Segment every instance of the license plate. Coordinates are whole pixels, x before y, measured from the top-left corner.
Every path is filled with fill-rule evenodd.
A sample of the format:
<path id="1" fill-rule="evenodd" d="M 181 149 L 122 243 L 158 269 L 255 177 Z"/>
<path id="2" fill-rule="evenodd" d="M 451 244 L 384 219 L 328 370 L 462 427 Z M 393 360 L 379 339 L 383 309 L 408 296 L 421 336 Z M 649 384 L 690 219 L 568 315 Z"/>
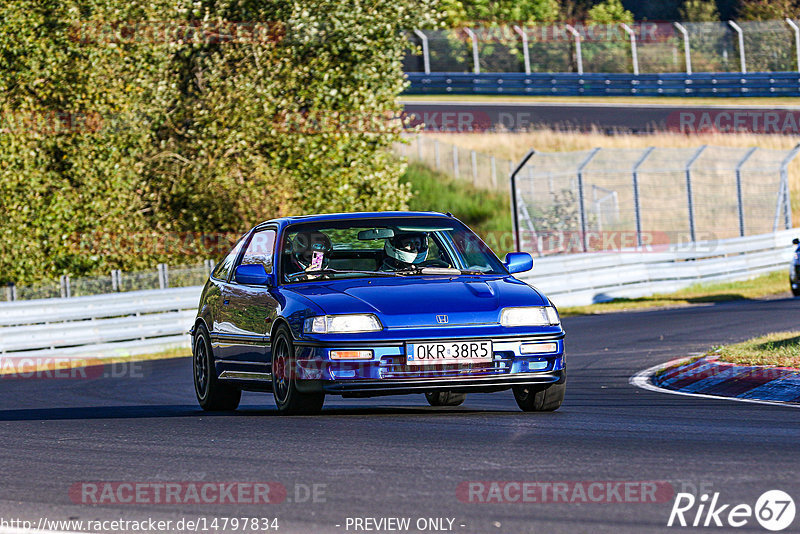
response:
<path id="1" fill-rule="evenodd" d="M 408 366 L 435 365 L 441 365 L 467 363 L 482 363 L 493 361 L 492 341 L 453 341 L 433 343 L 406 343 L 406 358 Z"/>

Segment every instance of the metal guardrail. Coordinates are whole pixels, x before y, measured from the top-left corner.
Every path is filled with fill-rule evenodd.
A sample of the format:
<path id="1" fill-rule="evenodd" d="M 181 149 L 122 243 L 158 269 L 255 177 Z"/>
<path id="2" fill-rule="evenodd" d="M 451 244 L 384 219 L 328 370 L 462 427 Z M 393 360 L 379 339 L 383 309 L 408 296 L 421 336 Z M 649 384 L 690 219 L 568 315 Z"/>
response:
<path id="1" fill-rule="evenodd" d="M 698 283 L 732 280 L 743 280 L 762 274 L 788 268 L 794 249 L 791 242 L 800 230 L 792 229 L 763 235 L 714 241 L 703 241 L 684 246 L 672 245 L 664 251 L 642 252 L 628 251 L 564 255 L 536 259 L 534 268 L 519 278 L 541 290 L 559 306 L 579 306 L 621 298 L 634 298 L 682 289 Z"/>
<path id="2" fill-rule="evenodd" d="M 195 286 L 174 289 L 138 291 L 81 297 L 44 299 L 0 303 L 0 353 L 3 357 L 28 358 L 61 357 L 99 357 L 148 353 L 189 346 L 189 338 L 187 334 L 196 313 L 201 287 Z"/>
<path id="3" fill-rule="evenodd" d="M 640 96 L 753 97 L 800 96 L 800 72 L 755 72 L 751 73 L 662 73 L 658 74 L 558 73 L 437 73 L 431 74 L 407 73 L 410 84 L 405 94 L 494 94 L 548 96 Z"/>

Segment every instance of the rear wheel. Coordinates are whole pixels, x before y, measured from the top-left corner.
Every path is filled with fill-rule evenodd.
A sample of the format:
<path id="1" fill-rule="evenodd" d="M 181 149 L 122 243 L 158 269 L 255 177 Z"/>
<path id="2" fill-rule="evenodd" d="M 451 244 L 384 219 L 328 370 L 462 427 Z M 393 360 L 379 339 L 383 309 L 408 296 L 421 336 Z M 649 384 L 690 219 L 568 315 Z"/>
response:
<path id="1" fill-rule="evenodd" d="M 238 407 L 241 397 L 241 390 L 223 383 L 219 379 L 216 374 L 210 340 L 207 330 L 203 325 L 198 325 L 193 346 L 193 368 L 195 391 L 198 402 L 205 411 L 232 411 Z"/>
<path id="2" fill-rule="evenodd" d="M 796 297 L 800 296 L 800 287 L 796 287 L 794 283 L 790 281 L 790 286 L 792 294 Z"/>
<path id="3" fill-rule="evenodd" d="M 560 383 L 548 384 L 543 385 L 539 384 L 525 384 L 512 387 L 515 399 L 520 409 L 526 412 L 545 412 L 557 410 L 562 404 L 564 397 L 566 384 L 564 380 Z"/>
<path id="4" fill-rule="evenodd" d="M 432 406 L 459 406 L 466 400 L 466 393 L 456 393 L 449 391 L 439 391 L 437 392 L 431 392 L 425 393 L 425 397 L 428 403 Z"/>
<path id="5" fill-rule="evenodd" d="M 279 413 L 285 415 L 310 414 L 321 412 L 324 401 L 324 393 L 302 393 L 297 389 L 296 380 L 296 369 L 293 345 L 291 335 L 287 327 L 282 325 L 277 330 L 272 341 L 272 383 L 274 397 Z"/>

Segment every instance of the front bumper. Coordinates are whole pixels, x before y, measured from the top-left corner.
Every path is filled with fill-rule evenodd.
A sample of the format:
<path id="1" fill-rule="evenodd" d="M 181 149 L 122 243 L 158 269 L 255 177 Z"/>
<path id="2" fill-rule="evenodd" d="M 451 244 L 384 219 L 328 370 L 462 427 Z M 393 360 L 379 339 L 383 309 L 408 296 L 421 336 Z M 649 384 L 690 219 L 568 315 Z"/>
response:
<path id="1" fill-rule="evenodd" d="M 301 391 L 310 392 L 314 391 L 349 396 L 374 396 L 421 392 L 439 389 L 462 391 L 495 391 L 505 389 L 517 384 L 558 383 L 565 378 L 565 366 L 563 340 L 564 334 L 503 337 L 490 337 L 492 343 L 493 361 L 476 364 L 452 364 L 440 366 L 424 366 L 410 367 L 406 365 L 406 341 L 381 342 L 373 344 L 363 341 L 356 344 L 296 342 L 297 386 Z M 374 359 L 359 361 L 330 360 L 329 352 L 333 350 L 350 350 L 355 348 L 373 350 Z M 546 353 L 522 354 L 519 347 L 524 343 L 555 343 L 556 350 Z M 446 341 L 442 339 L 414 339 L 413 343 Z M 487 337 L 475 338 L 457 338 L 459 342 L 486 340 Z"/>

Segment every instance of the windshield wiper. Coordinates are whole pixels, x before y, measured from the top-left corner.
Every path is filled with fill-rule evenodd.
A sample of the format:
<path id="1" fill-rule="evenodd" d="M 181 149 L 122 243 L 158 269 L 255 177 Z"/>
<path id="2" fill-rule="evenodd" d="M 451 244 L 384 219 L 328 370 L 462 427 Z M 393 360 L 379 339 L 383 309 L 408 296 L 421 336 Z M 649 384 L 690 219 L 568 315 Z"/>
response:
<path id="1" fill-rule="evenodd" d="M 396 276 L 396 274 L 391 272 L 360 270 L 341 270 L 328 268 L 326 269 L 322 269 L 307 271 L 303 271 L 287 275 L 286 277 L 288 281 L 294 281 L 304 276 L 330 275 L 341 274 L 356 274 L 378 276 Z"/>

